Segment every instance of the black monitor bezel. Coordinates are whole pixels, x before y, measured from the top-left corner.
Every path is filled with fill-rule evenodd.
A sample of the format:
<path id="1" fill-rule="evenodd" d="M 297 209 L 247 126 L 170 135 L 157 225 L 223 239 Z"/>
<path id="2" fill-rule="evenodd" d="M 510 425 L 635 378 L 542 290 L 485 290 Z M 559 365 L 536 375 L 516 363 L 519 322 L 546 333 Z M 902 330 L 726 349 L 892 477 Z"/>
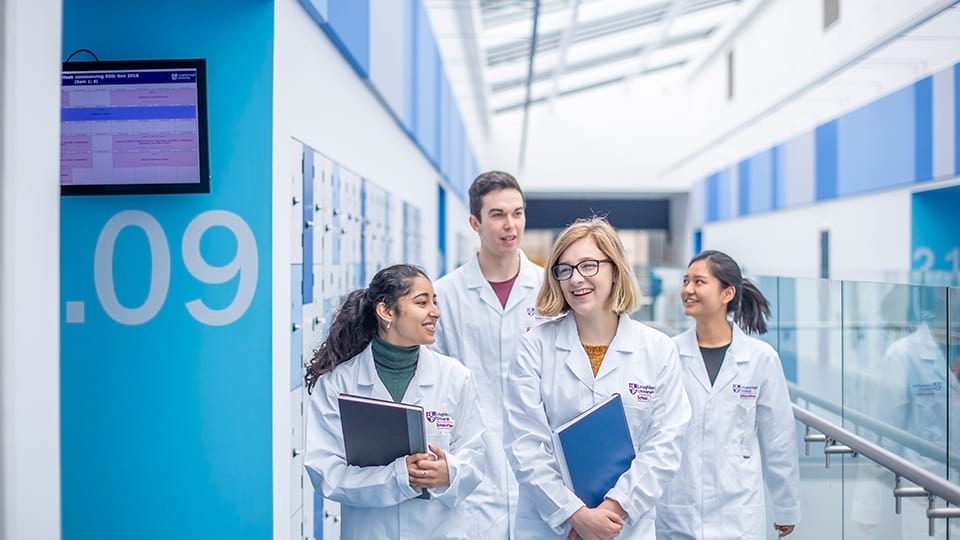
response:
<path id="1" fill-rule="evenodd" d="M 187 68 L 195 69 L 197 74 L 197 110 L 200 182 L 193 183 L 159 184 L 140 184 L 136 183 L 112 184 L 61 185 L 61 195 L 125 195 L 148 194 L 187 194 L 192 193 L 205 194 L 210 193 L 210 182 L 206 72 L 206 60 L 201 58 L 185 59 L 116 60 L 100 61 L 65 62 L 62 67 L 63 72 L 103 71 L 108 70 L 129 70 Z"/>

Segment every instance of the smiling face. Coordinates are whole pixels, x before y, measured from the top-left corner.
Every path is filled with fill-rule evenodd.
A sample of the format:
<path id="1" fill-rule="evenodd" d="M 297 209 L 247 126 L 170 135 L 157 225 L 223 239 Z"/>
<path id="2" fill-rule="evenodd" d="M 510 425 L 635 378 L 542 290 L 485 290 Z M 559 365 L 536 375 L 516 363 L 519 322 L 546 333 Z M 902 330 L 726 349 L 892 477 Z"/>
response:
<path id="1" fill-rule="evenodd" d="M 514 189 L 500 189 L 488 193 L 482 197 L 482 204 L 479 219 L 471 215 L 469 219 L 471 226 L 480 236 L 482 250 L 497 258 L 516 255 L 525 227 L 525 206 L 522 194 Z"/>
<path id="2" fill-rule="evenodd" d="M 435 292 L 430 280 L 423 276 L 417 276 L 412 279 L 409 292 L 398 299 L 396 309 L 390 310 L 382 303 L 377 306 L 378 315 L 385 323 L 390 322 L 389 328 L 381 329 L 381 338 L 390 344 L 403 347 L 432 344 L 435 342 L 436 323 L 440 316 Z"/>
<path id="3" fill-rule="evenodd" d="M 597 275 L 585 277 L 578 271 L 574 270 L 570 278 L 559 282 L 560 287 L 564 300 L 576 314 L 586 316 L 608 311 L 613 287 L 614 266 L 608 262 L 599 264 Z M 571 244 L 557 259 L 557 264 L 564 264 L 574 266 L 586 260 L 603 261 L 609 261 L 608 257 L 598 246 L 592 236 L 587 236 Z"/>
<path id="4" fill-rule="evenodd" d="M 680 292 L 685 314 L 699 320 L 705 320 L 713 318 L 726 318 L 727 306 L 735 294 L 735 288 L 731 286 L 725 287 L 717 277 L 712 272 L 708 260 L 702 259 L 694 262 L 689 266 L 683 280 L 683 286 Z"/>

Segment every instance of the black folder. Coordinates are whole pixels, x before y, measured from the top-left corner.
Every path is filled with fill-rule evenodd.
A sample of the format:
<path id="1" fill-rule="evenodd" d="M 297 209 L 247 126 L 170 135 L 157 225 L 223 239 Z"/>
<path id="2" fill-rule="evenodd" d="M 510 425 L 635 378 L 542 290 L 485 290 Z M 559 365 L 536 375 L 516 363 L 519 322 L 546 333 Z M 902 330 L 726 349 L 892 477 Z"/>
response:
<path id="1" fill-rule="evenodd" d="M 419 406 L 341 393 L 338 397 L 347 464 L 363 467 L 388 465 L 399 457 L 427 451 L 423 408 Z M 425 488 L 419 498 L 430 498 Z"/>

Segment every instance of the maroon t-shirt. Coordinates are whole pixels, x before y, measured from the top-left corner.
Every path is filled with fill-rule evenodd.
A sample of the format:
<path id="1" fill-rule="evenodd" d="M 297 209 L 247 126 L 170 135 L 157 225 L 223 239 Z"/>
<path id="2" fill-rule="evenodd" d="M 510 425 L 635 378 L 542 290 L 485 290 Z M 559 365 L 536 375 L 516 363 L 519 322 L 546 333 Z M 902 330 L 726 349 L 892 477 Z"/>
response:
<path id="1" fill-rule="evenodd" d="M 502 306 L 505 307 L 514 283 L 515 283 L 517 277 L 516 275 L 512 278 L 503 282 L 489 282 L 494 290 Z"/>

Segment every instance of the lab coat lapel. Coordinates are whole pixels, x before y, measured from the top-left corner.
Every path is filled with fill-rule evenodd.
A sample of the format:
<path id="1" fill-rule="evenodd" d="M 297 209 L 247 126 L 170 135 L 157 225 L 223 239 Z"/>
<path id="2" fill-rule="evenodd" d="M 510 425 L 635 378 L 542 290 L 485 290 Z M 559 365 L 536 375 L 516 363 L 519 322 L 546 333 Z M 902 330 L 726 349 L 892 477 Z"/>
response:
<path id="1" fill-rule="evenodd" d="M 631 321 L 627 315 L 620 315 L 616 333 L 608 348 L 607 352 L 600 366 L 596 379 L 599 380 L 608 374 L 614 372 L 623 362 L 625 357 L 637 351 L 636 340 L 629 326 Z"/>
<path id="2" fill-rule="evenodd" d="M 688 371 L 700 385 L 706 394 L 710 394 L 712 389 L 700 350 L 696 340 L 695 326 L 678 336 L 677 344 L 679 356 L 684 369 Z"/>
<path id="3" fill-rule="evenodd" d="M 474 256 L 468 261 L 467 284 L 467 288 L 479 295 L 481 301 L 489 306 L 498 313 L 502 313 L 504 309 L 492 287 L 484 277 L 479 266 L 478 256 Z"/>
<path id="4" fill-rule="evenodd" d="M 372 349 L 369 344 L 360 355 L 358 359 L 357 386 L 358 395 L 382 400 L 393 401 L 392 397 L 377 373 L 372 353 Z"/>
<path id="5" fill-rule="evenodd" d="M 594 378 L 589 360 L 579 340 L 576 324 L 572 314 L 567 314 L 561 322 L 556 344 L 557 349 L 565 352 L 559 352 L 557 356 L 562 356 L 566 365 L 583 384 L 592 389 L 594 385 Z"/>
<path id="6" fill-rule="evenodd" d="M 429 355 L 434 354 L 425 346 L 421 346 L 419 352 L 419 357 L 416 371 L 407 388 L 402 401 L 409 404 L 422 405 L 425 393 L 436 383 L 436 374 L 431 372 L 424 366 L 430 361 L 424 359 Z"/>
<path id="7" fill-rule="evenodd" d="M 732 341 L 725 354 L 725 356 L 711 393 L 711 398 L 719 394 L 725 389 L 729 387 L 739 373 L 743 364 L 749 361 L 750 355 L 747 349 L 748 345 L 745 334 L 736 324 L 730 322 L 732 329 Z"/>
<path id="8" fill-rule="evenodd" d="M 530 261 L 522 251 L 519 252 L 520 262 L 520 266 L 519 273 L 510 293 L 505 307 L 503 308 L 504 312 L 509 312 L 520 303 L 522 299 L 526 299 L 530 291 L 538 287 L 537 275 L 540 270 Z M 492 290 L 493 287 L 487 287 Z M 497 299 L 498 305 L 500 301 Z"/>

